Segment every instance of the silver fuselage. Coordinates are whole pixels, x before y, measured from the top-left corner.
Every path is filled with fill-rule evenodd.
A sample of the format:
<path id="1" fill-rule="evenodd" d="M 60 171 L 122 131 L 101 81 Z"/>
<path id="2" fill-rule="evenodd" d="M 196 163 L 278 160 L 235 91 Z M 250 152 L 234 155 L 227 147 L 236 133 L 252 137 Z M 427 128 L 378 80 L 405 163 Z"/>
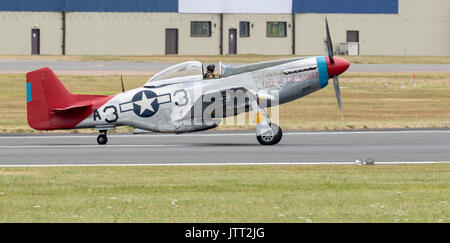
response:
<path id="1" fill-rule="evenodd" d="M 227 91 L 234 91 L 247 92 L 270 101 L 261 106 L 268 107 L 285 103 L 298 99 L 319 90 L 328 84 L 328 74 L 325 57 L 311 57 L 239 66 L 234 69 L 222 70 L 221 78 L 211 79 L 203 79 L 202 74 L 157 81 L 149 82 L 143 87 L 127 91 L 116 95 L 87 118 L 75 128 L 93 128 L 112 127 L 128 125 L 137 128 L 151 131 L 180 133 L 204 130 L 216 127 L 221 120 L 216 116 L 213 122 L 205 120 L 204 112 L 209 110 L 208 105 L 215 109 L 220 107 L 212 102 L 222 98 Z M 225 108 L 220 112 L 224 117 L 237 115 L 248 110 L 248 103 L 243 99 L 237 102 L 224 98 Z M 232 108 L 233 112 L 229 112 Z"/>

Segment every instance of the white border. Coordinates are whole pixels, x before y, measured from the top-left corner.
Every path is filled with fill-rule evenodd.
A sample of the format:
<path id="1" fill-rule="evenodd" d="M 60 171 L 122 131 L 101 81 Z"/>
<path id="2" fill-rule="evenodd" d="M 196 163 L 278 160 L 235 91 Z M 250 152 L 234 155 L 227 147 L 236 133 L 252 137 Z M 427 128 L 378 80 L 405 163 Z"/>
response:
<path id="1" fill-rule="evenodd" d="M 179 0 L 179 13 L 275 13 L 279 13 L 283 14 L 287 13 L 292 14 L 292 0 Z"/>

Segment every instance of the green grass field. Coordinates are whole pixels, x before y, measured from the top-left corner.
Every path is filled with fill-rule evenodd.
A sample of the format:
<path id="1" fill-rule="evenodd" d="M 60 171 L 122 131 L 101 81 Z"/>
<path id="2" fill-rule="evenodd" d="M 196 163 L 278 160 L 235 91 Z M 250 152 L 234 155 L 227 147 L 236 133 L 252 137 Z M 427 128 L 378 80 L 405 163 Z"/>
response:
<path id="1" fill-rule="evenodd" d="M 337 105 L 332 82 L 324 89 L 304 98 L 280 106 L 280 125 L 285 129 L 331 130 L 338 129 L 361 129 L 450 127 L 450 73 L 427 73 L 417 74 L 417 87 L 414 88 L 410 74 L 398 74 L 387 73 L 383 74 L 348 74 L 341 76 L 341 90 L 344 109 L 344 120 L 342 118 Z M 36 132 L 27 125 L 26 116 L 26 104 L 25 75 L 19 74 L 1 74 L 0 79 L 0 133 L 31 132 Z M 121 91 L 120 76 L 82 76 L 60 75 L 62 81 L 71 92 L 85 94 L 114 94 Z M 140 76 L 124 76 L 125 88 L 130 89 L 140 87 L 147 81 L 148 77 Z M 219 129 L 255 129 L 251 126 L 219 126 Z M 131 132 L 132 128 L 125 127 L 117 129 L 120 132 Z M 71 131 L 72 132 L 82 132 L 90 130 Z"/>
<path id="2" fill-rule="evenodd" d="M 37 168 L 0 168 L 0 222 L 446 222 L 450 222 L 450 164 L 435 164 L 431 165 L 319 166 L 218 166 L 116 167 L 59 167 Z"/>

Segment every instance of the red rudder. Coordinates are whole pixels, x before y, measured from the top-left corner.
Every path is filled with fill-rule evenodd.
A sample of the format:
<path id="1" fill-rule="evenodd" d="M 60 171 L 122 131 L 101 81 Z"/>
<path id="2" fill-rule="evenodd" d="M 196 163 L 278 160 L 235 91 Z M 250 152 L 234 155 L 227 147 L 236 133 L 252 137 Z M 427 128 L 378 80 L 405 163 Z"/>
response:
<path id="1" fill-rule="evenodd" d="M 68 129 L 74 128 L 78 124 L 89 116 L 96 109 L 113 97 L 111 96 L 79 95 L 70 93 L 64 86 L 50 68 L 44 68 L 27 73 L 27 79 L 26 83 L 27 93 L 27 116 L 28 124 L 33 128 L 39 130 Z"/>

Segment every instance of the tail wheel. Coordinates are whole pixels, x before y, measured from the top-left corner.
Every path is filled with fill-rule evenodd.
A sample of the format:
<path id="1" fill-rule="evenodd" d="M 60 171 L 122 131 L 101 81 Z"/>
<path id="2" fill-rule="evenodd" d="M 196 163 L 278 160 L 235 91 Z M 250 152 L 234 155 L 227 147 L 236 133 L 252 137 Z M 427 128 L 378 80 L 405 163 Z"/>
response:
<path id="1" fill-rule="evenodd" d="M 100 134 L 97 138 L 97 141 L 99 145 L 105 145 L 107 143 L 108 139 L 105 133 Z"/>
<path id="2" fill-rule="evenodd" d="M 273 123 L 271 125 L 274 132 L 274 135 L 269 136 L 261 135 L 257 136 L 257 138 L 258 142 L 262 145 L 273 145 L 277 144 L 281 141 L 282 137 L 282 130 L 277 124 Z"/>

